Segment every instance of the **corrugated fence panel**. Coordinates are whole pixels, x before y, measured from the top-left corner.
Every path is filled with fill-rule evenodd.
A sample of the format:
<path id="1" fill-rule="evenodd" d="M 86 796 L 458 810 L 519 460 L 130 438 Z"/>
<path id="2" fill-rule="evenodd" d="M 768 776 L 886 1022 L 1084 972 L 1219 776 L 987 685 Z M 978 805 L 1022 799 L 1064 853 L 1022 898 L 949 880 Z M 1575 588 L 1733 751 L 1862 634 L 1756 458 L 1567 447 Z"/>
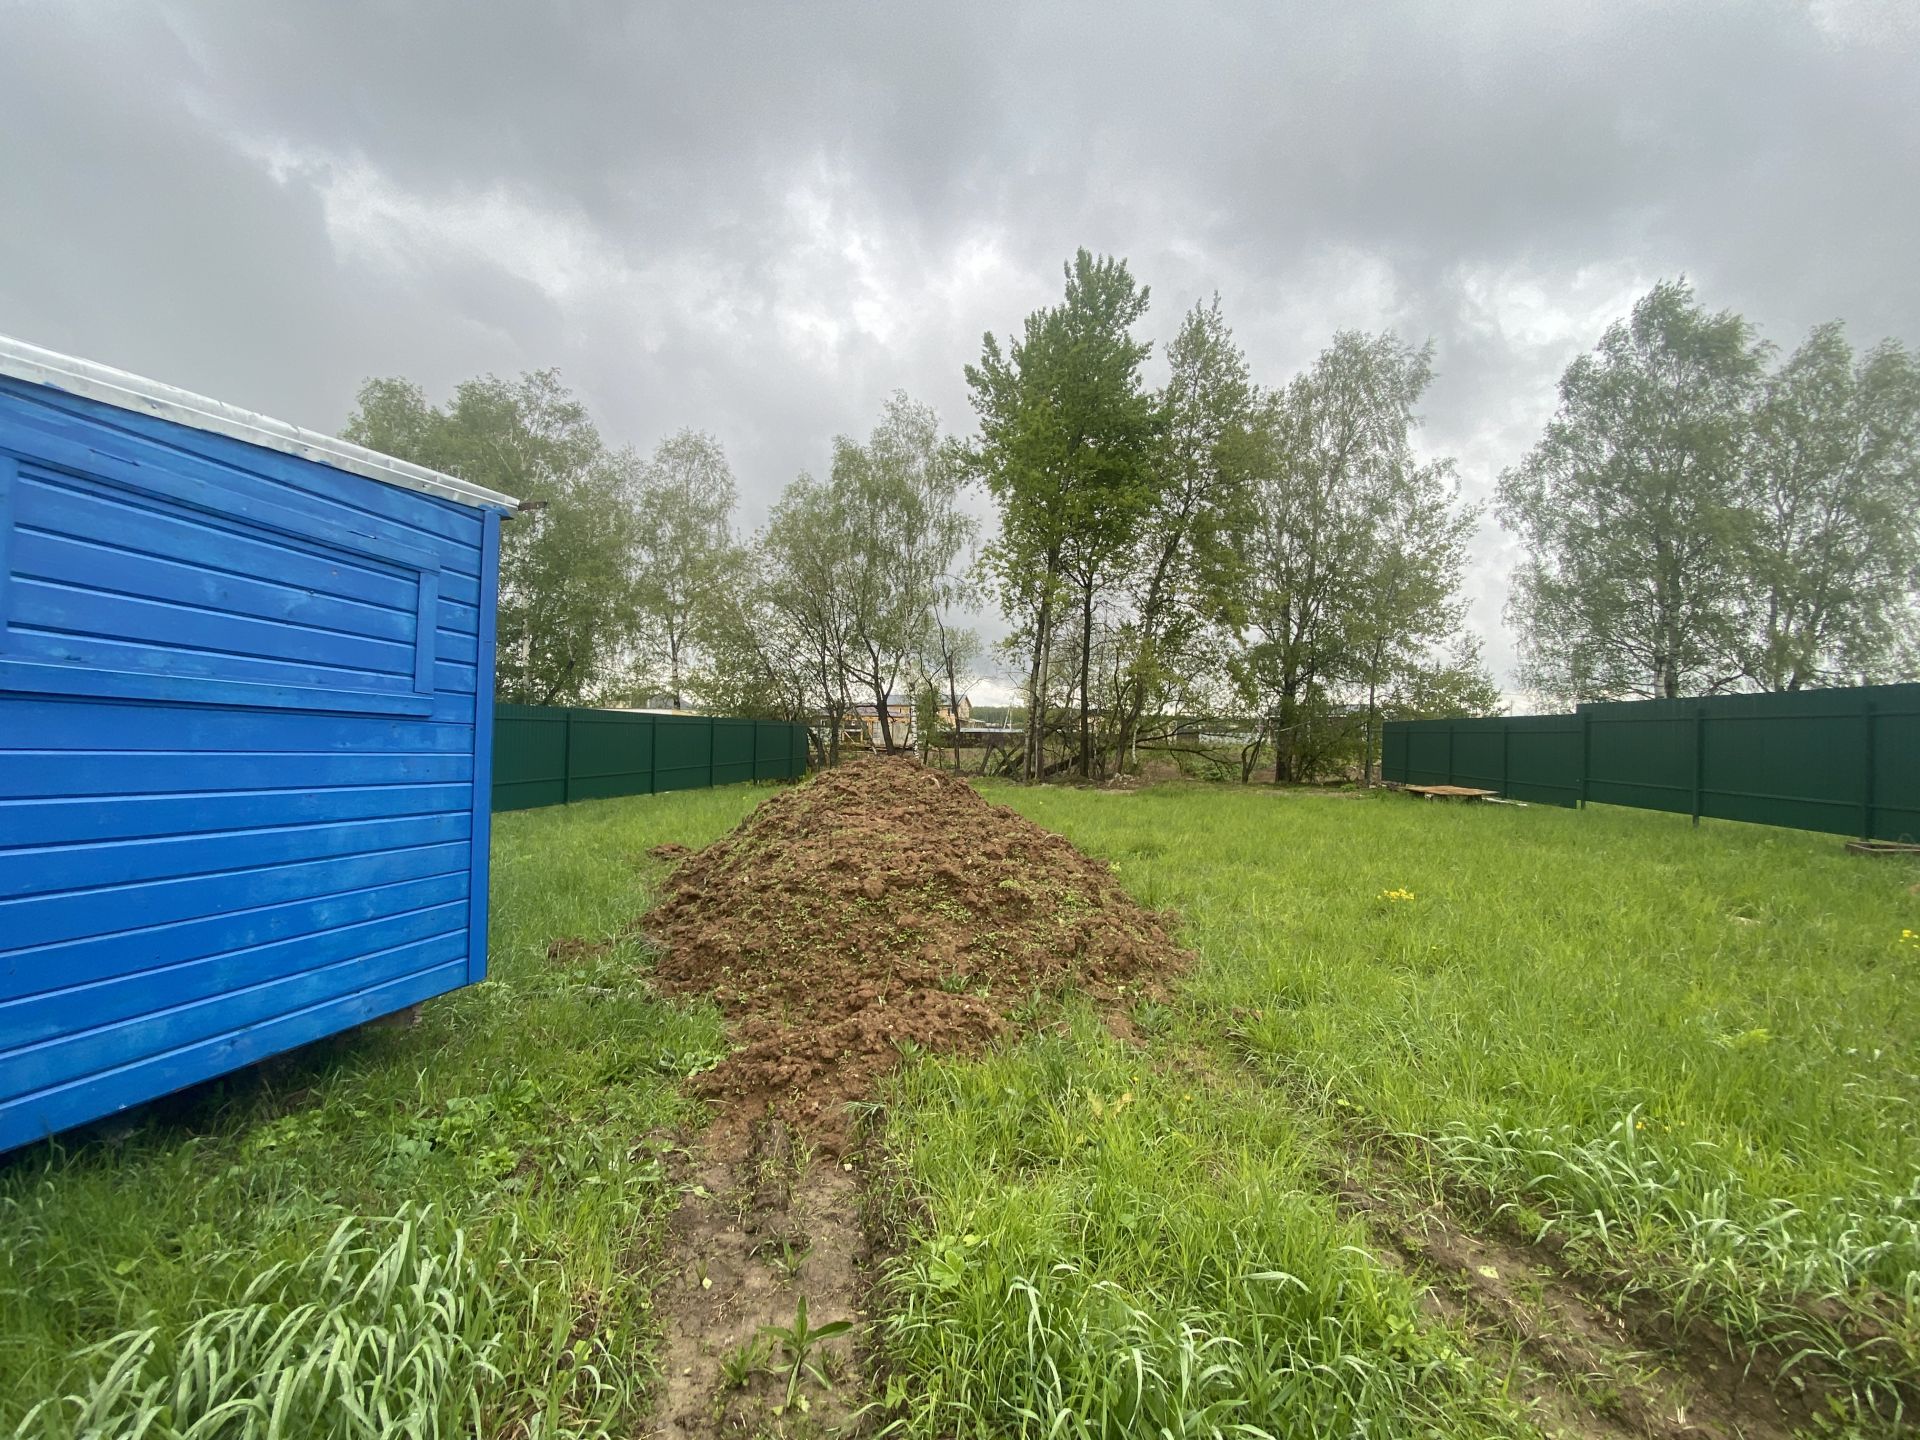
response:
<path id="1" fill-rule="evenodd" d="M 1871 754 L 1874 787 L 1871 833 L 1881 838 L 1920 842 L 1920 694 L 1907 708 L 1875 707 Z"/>
<path id="2" fill-rule="evenodd" d="M 1920 684 L 1583 705 L 1573 715 L 1389 723 L 1383 730 L 1382 778 L 1406 784 L 1457 784 L 1497 790 L 1514 798 L 1570 805 L 1582 800 L 1890 840 L 1920 839 Z"/>
<path id="3" fill-rule="evenodd" d="M 493 795 L 495 811 L 503 811 L 585 800 L 804 776 L 807 762 L 806 728 L 794 723 L 748 719 L 571 708 L 536 707 L 502 703 L 496 706 Z"/>
<path id="4" fill-rule="evenodd" d="M 1696 762 L 1696 720 L 1692 717 L 1659 710 L 1637 713 L 1618 705 L 1579 707 L 1589 726 L 1587 741 L 1588 768 L 1586 798 L 1593 802 L 1688 813 L 1693 812 Z"/>
<path id="5" fill-rule="evenodd" d="M 714 719 L 713 724 L 713 785 L 738 783 L 754 779 L 755 737 L 756 721 L 741 719 Z"/>
<path id="6" fill-rule="evenodd" d="M 568 712 L 569 738 L 566 798 L 571 801 L 650 793 L 653 788 L 655 716 L 577 709 Z"/>
<path id="7" fill-rule="evenodd" d="M 566 798 L 567 758 L 567 711 L 504 703 L 496 705 L 494 751 L 493 810 L 504 811 L 563 803 Z"/>
<path id="8" fill-rule="evenodd" d="M 655 732 L 656 754 L 654 788 L 660 792 L 712 786 L 713 781 L 713 729 L 708 720 L 701 717 L 659 716 Z"/>

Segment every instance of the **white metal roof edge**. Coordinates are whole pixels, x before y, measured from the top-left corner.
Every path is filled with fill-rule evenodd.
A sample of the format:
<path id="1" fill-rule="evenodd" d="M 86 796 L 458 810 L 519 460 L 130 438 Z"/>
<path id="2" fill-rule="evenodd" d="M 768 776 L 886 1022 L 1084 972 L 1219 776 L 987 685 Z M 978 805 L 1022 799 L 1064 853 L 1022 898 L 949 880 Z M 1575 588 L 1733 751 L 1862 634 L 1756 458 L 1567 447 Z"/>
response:
<path id="1" fill-rule="evenodd" d="M 0 333 L 0 374 L 264 447 L 422 493 L 481 508 L 516 509 L 518 502 L 510 496 L 438 471 L 121 370 L 44 349 Z"/>

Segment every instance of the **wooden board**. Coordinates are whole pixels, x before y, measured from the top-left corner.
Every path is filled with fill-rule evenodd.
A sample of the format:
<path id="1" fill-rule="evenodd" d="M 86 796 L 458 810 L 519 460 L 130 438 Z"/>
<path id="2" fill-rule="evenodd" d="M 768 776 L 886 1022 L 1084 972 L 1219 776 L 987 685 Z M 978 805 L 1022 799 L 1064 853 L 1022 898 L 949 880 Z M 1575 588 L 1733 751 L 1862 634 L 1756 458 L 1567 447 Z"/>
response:
<path id="1" fill-rule="evenodd" d="M 1450 785 L 1407 785 L 1403 788 L 1409 793 L 1416 794 L 1431 799 L 1485 800 L 1498 796 L 1498 791 Z"/>

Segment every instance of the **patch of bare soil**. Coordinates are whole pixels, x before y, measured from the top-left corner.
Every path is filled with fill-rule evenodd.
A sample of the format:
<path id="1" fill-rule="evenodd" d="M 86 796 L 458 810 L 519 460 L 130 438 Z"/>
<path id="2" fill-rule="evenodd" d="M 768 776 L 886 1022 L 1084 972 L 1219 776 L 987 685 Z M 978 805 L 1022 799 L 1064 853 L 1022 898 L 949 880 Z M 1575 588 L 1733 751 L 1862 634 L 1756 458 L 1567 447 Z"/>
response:
<path id="1" fill-rule="evenodd" d="M 857 1434 L 864 1391 L 859 1348 L 875 1258 L 862 1221 L 862 1157 L 852 1150 L 850 1106 L 914 1052 L 970 1053 L 1006 1031 L 1033 997 L 1076 990 L 1106 1002 L 1117 1033 L 1125 1033 L 1124 1004 L 1152 995 L 1189 960 L 1160 922 L 1118 888 L 1108 867 L 952 777 L 905 759 L 859 759 L 771 799 L 728 837 L 692 855 L 665 846 L 655 857 L 676 860 L 660 904 L 639 923 L 659 951 L 653 979 L 666 993 L 711 995 L 729 1019 L 736 1050 L 694 1084 L 722 1107 L 682 1180 L 684 1199 L 669 1226 L 657 1307 L 666 1331 L 665 1371 L 654 1433 L 665 1438 Z"/>
<path id="2" fill-rule="evenodd" d="M 660 951 L 655 977 L 664 991 L 711 995 L 732 1022 L 736 1053 L 697 1082 L 703 1092 L 725 1101 L 736 1120 L 776 1112 L 832 1155 L 847 1135 L 847 1108 L 913 1051 L 961 1053 L 975 1051 L 1007 1029 L 1011 1013 L 1035 995 L 1074 990 L 1119 1003 L 1153 993 L 1188 960 L 1158 919 L 1119 889 L 1108 867 L 953 777 L 905 758 L 853 760 L 767 802 L 727 838 L 681 861 L 668 877 L 663 900 L 641 923 Z"/>
<path id="3" fill-rule="evenodd" d="M 855 1426 L 863 1397 L 855 1345 L 870 1284 L 870 1252 L 862 1222 L 861 1181 L 851 1162 L 822 1162 L 778 1119 L 762 1119 L 723 1149 L 711 1146 L 685 1169 L 682 1202 L 669 1225 L 664 1284 L 655 1299 L 665 1324 L 664 1374 L 653 1434 L 667 1440 L 697 1437 L 846 1434 Z"/>

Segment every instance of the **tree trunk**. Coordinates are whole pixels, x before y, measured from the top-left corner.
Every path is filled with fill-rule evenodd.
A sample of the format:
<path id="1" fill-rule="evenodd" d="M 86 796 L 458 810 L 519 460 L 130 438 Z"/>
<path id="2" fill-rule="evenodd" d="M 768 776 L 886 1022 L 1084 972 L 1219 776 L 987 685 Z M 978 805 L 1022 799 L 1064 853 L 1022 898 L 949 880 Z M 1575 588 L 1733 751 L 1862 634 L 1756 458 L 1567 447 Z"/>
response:
<path id="1" fill-rule="evenodd" d="M 888 755 L 895 753 L 890 716 L 890 696 L 884 685 L 884 673 L 880 655 L 869 646 L 869 655 L 873 668 L 868 678 L 875 702 L 882 740 L 883 752 Z"/>
<path id="2" fill-rule="evenodd" d="M 1036 621 L 1034 662 L 1030 677 L 1028 693 L 1028 711 L 1023 758 L 1023 778 L 1029 785 L 1040 778 L 1044 737 L 1044 713 L 1049 667 L 1052 614 L 1053 570 L 1050 566 L 1044 581 L 1045 587 Z"/>
<path id="3" fill-rule="evenodd" d="M 1243 746 L 1241 761 L 1243 785 L 1250 783 L 1252 773 L 1258 764 L 1260 753 L 1264 747 L 1267 724 L 1263 716 L 1257 724 L 1255 736 L 1248 746 Z"/>
<path id="4" fill-rule="evenodd" d="M 1373 750 L 1376 714 L 1376 692 L 1375 683 L 1370 680 L 1368 708 L 1364 731 L 1363 748 L 1363 771 L 1362 782 L 1365 789 L 1373 789 Z"/>
<path id="5" fill-rule="evenodd" d="M 953 773 L 958 776 L 961 766 L 961 745 L 960 738 L 962 730 L 961 714 L 958 707 L 957 680 L 951 649 L 946 654 L 946 675 L 948 683 L 951 724 L 951 737 L 953 741 Z"/>
<path id="6" fill-rule="evenodd" d="M 1090 577 L 1082 588 L 1083 640 L 1079 680 L 1080 697 L 1079 774 L 1084 781 L 1092 777 L 1092 764 L 1090 714 L 1090 688 L 1091 642 L 1093 626 L 1093 585 Z"/>

